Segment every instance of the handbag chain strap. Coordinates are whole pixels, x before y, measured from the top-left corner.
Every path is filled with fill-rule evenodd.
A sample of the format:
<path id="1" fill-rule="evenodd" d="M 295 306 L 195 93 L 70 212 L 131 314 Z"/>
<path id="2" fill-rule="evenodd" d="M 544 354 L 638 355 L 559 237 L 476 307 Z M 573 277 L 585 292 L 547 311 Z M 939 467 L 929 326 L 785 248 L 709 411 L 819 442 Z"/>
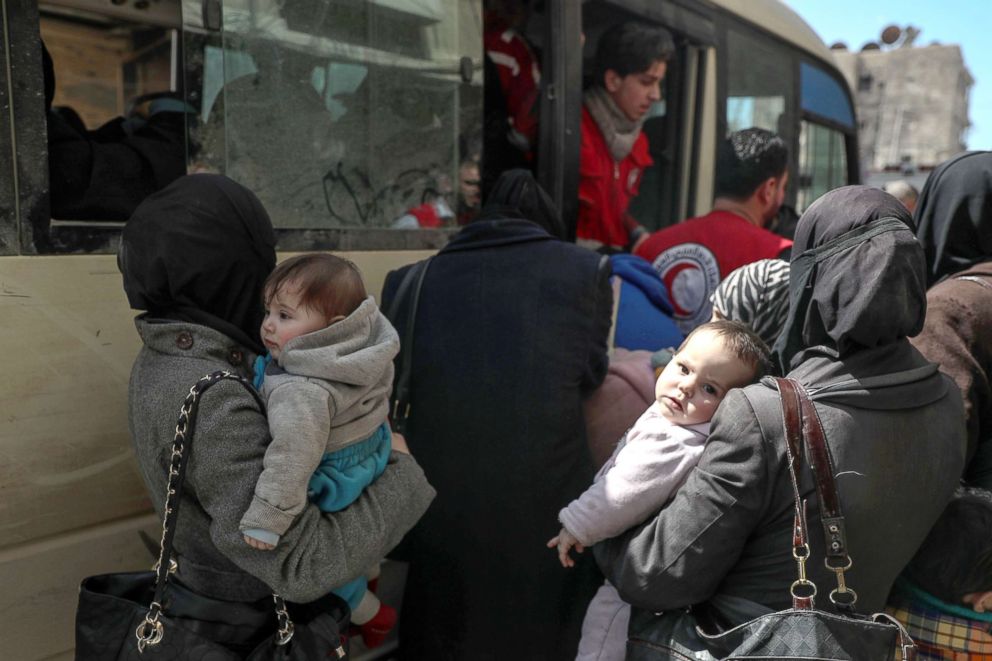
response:
<path id="1" fill-rule="evenodd" d="M 173 557 L 173 543 L 193 437 L 200 397 L 208 388 L 225 379 L 241 383 L 252 395 L 262 410 L 266 407 L 259 394 L 247 379 L 228 371 L 217 371 L 201 378 L 190 389 L 182 405 L 177 423 L 169 465 L 162 534 L 158 561 L 153 568 L 156 572 L 156 587 L 154 597 L 147 614 L 135 631 L 139 653 L 162 642 L 164 630 L 161 619 L 162 605 L 169 576 L 176 571 L 176 563 Z M 288 613 L 285 602 L 278 594 L 272 593 L 278 624 L 276 644 L 280 646 L 287 644 L 294 635 L 294 625 Z"/>
<path id="2" fill-rule="evenodd" d="M 790 473 L 795 499 L 795 518 L 793 538 L 793 555 L 797 561 L 799 578 L 791 587 L 795 608 L 812 610 L 816 587 L 806 576 L 805 564 L 810 554 L 806 516 L 806 502 L 800 497 L 799 478 L 804 444 L 816 487 L 820 506 L 820 517 L 826 543 L 824 562 L 827 569 L 835 573 L 838 586 L 829 593 L 829 600 L 841 611 L 853 613 L 858 597 L 856 592 L 845 583 L 845 572 L 854 564 L 848 552 L 846 528 L 834 478 L 834 468 L 818 413 L 803 386 L 793 379 L 776 378 L 782 400 Z"/>

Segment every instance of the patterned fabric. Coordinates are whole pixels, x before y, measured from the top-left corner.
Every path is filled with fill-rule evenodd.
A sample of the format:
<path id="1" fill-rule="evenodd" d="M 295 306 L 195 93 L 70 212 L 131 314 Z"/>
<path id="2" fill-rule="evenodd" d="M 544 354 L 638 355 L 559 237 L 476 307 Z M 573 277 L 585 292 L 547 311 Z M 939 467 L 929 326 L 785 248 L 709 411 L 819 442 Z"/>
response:
<path id="1" fill-rule="evenodd" d="M 895 592 L 887 611 L 902 623 L 918 646 L 917 661 L 992 661 L 992 622 L 985 622 L 958 617 L 941 611 L 932 606 L 913 601 L 899 592 Z"/>
<path id="2" fill-rule="evenodd" d="M 747 323 L 770 347 L 774 343 L 785 322 L 788 311 L 790 263 L 779 259 L 763 259 L 735 269 L 721 282 L 711 297 L 712 306 L 723 318 Z"/>

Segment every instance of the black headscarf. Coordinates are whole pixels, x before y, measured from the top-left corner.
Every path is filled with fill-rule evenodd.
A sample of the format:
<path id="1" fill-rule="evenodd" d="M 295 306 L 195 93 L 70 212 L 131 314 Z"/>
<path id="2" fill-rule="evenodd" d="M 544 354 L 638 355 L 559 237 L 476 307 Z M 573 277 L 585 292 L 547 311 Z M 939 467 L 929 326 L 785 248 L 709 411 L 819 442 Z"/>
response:
<path id="1" fill-rule="evenodd" d="M 270 219 L 257 197 L 246 188 L 221 175 L 196 174 L 183 177 L 141 202 L 125 226 L 118 255 L 118 265 L 123 275 L 124 288 L 132 309 L 148 311 L 153 317 L 191 322 L 207 326 L 258 352 L 263 352 L 258 333 L 262 317 L 261 293 L 264 281 L 275 265 L 275 235 Z"/>
<path id="2" fill-rule="evenodd" d="M 927 178 L 914 215 L 918 226 L 917 234 L 926 253 L 928 287 L 947 276 L 965 269 L 977 263 L 992 259 L 992 151 L 964 153 L 942 163 Z"/>
<path id="3" fill-rule="evenodd" d="M 789 316 L 774 349 L 784 374 L 803 361 L 801 351 L 816 346 L 840 359 L 864 348 L 879 347 L 916 334 L 922 329 L 926 307 L 925 265 L 923 251 L 912 230 L 912 220 L 904 206 L 893 197 L 878 189 L 861 186 L 848 186 L 826 193 L 808 208 L 798 223 L 791 261 Z"/>
<path id="4" fill-rule="evenodd" d="M 565 240 L 565 228 L 557 208 L 551 198 L 537 182 L 530 171 L 523 169 L 511 169 L 501 174 L 494 185 L 477 220 L 492 220 L 504 218 L 523 219 L 531 221 L 544 229 L 552 236 L 560 240 Z"/>

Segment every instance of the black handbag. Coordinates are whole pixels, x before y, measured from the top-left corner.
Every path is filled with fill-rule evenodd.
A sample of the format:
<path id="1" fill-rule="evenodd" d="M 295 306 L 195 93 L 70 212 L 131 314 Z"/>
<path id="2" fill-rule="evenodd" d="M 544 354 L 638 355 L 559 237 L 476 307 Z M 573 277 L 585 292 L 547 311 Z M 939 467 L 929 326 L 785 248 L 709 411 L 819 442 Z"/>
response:
<path id="1" fill-rule="evenodd" d="M 198 661 L 343 659 L 348 656 L 340 634 L 347 626 L 349 614 L 347 604 L 333 593 L 310 604 L 287 604 L 278 594 L 256 603 L 227 602 L 200 595 L 169 578 L 176 568 L 172 547 L 192 442 L 200 394 L 224 378 L 242 383 L 262 405 L 258 394 L 248 381 L 230 372 L 219 371 L 201 378 L 190 390 L 181 408 L 172 450 L 159 559 L 151 571 L 90 576 L 82 581 L 76 616 L 76 661 L 188 660 Z M 219 641 L 244 639 L 239 631 L 262 632 L 261 639 L 243 650 L 244 645 L 226 645 Z"/>
<path id="2" fill-rule="evenodd" d="M 793 556 L 797 562 L 798 578 L 790 586 L 793 608 L 758 617 L 719 634 L 706 634 L 690 611 L 665 613 L 658 617 L 639 612 L 632 616 L 627 661 L 671 659 L 690 661 L 706 661 L 748 659 L 778 660 L 813 659 L 824 661 L 910 661 L 915 658 L 915 645 L 905 630 L 895 619 L 884 613 L 861 617 L 853 611 L 858 594 L 845 583 L 845 571 L 853 565 L 848 550 L 844 519 L 836 489 L 832 462 L 818 414 L 802 385 L 792 379 L 776 378 L 782 401 L 790 473 L 794 494 Z M 816 586 L 806 575 L 806 562 L 810 554 L 807 531 L 805 505 L 798 490 L 803 440 L 816 485 L 826 543 L 825 564 L 837 576 L 837 587 L 828 594 L 839 614 L 814 609 Z"/>

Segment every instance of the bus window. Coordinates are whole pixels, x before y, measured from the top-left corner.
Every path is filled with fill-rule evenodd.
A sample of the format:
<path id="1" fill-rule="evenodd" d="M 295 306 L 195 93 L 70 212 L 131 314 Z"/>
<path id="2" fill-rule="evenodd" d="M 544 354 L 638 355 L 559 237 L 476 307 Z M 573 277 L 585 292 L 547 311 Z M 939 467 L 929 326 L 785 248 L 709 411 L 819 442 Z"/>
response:
<path id="1" fill-rule="evenodd" d="M 743 31 L 728 29 L 726 42 L 727 82 L 726 127 L 727 133 L 752 127 L 762 128 L 777 133 L 790 145 L 794 144 L 793 126 L 795 114 L 794 102 L 795 92 L 793 69 L 793 60 L 786 49 L 767 39 L 759 39 Z"/>
<path id="2" fill-rule="evenodd" d="M 354 230 L 436 228 L 455 226 L 462 180 L 479 181 L 462 166 L 467 145 L 481 143 L 482 113 L 482 0 L 396 0 L 359 3 L 331 3 L 324 0 L 245 2 L 224 1 L 220 37 L 202 24 L 199 11 L 185 16 L 187 61 L 202 63 L 202 67 L 189 67 L 187 85 L 199 105 L 199 123 L 191 128 L 192 170 L 223 172 L 256 192 L 278 229 L 313 229 Z"/>
<path id="3" fill-rule="evenodd" d="M 800 62 L 800 71 L 801 107 L 804 112 L 811 113 L 852 130 L 854 129 L 854 114 L 849 97 L 839 81 L 822 69 L 807 62 Z"/>
<path id="4" fill-rule="evenodd" d="M 39 26 L 45 52 L 43 74 L 45 79 L 51 215 L 57 221 L 124 221 L 143 198 L 185 173 L 184 107 L 175 72 L 177 68 L 179 3 L 162 3 L 143 11 L 126 5 L 106 14 L 100 4 L 49 0 L 39 5 Z"/>
<path id="5" fill-rule="evenodd" d="M 824 193 L 847 183 L 848 169 L 845 136 L 842 132 L 803 119 L 800 128 L 798 164 L 799 168 L 799 182 L 797 196 L 797 210 L 800 214 L 815 200 Z"/>
<path id="6" fill-rule="evenodd" d="M 801 106 L 805 117 L 800 125 L 799 148 L 799 173 L 797 199 L 797 211 L 801 212 L 820 195 L 834 188 L 848 183 L 849 169 L 846 146 L 846 135 L 855 131 L 853 110 L 849 96 L 838 80 L 818 66 L 805 62 L 800 62 L 800 74 Z"/>

